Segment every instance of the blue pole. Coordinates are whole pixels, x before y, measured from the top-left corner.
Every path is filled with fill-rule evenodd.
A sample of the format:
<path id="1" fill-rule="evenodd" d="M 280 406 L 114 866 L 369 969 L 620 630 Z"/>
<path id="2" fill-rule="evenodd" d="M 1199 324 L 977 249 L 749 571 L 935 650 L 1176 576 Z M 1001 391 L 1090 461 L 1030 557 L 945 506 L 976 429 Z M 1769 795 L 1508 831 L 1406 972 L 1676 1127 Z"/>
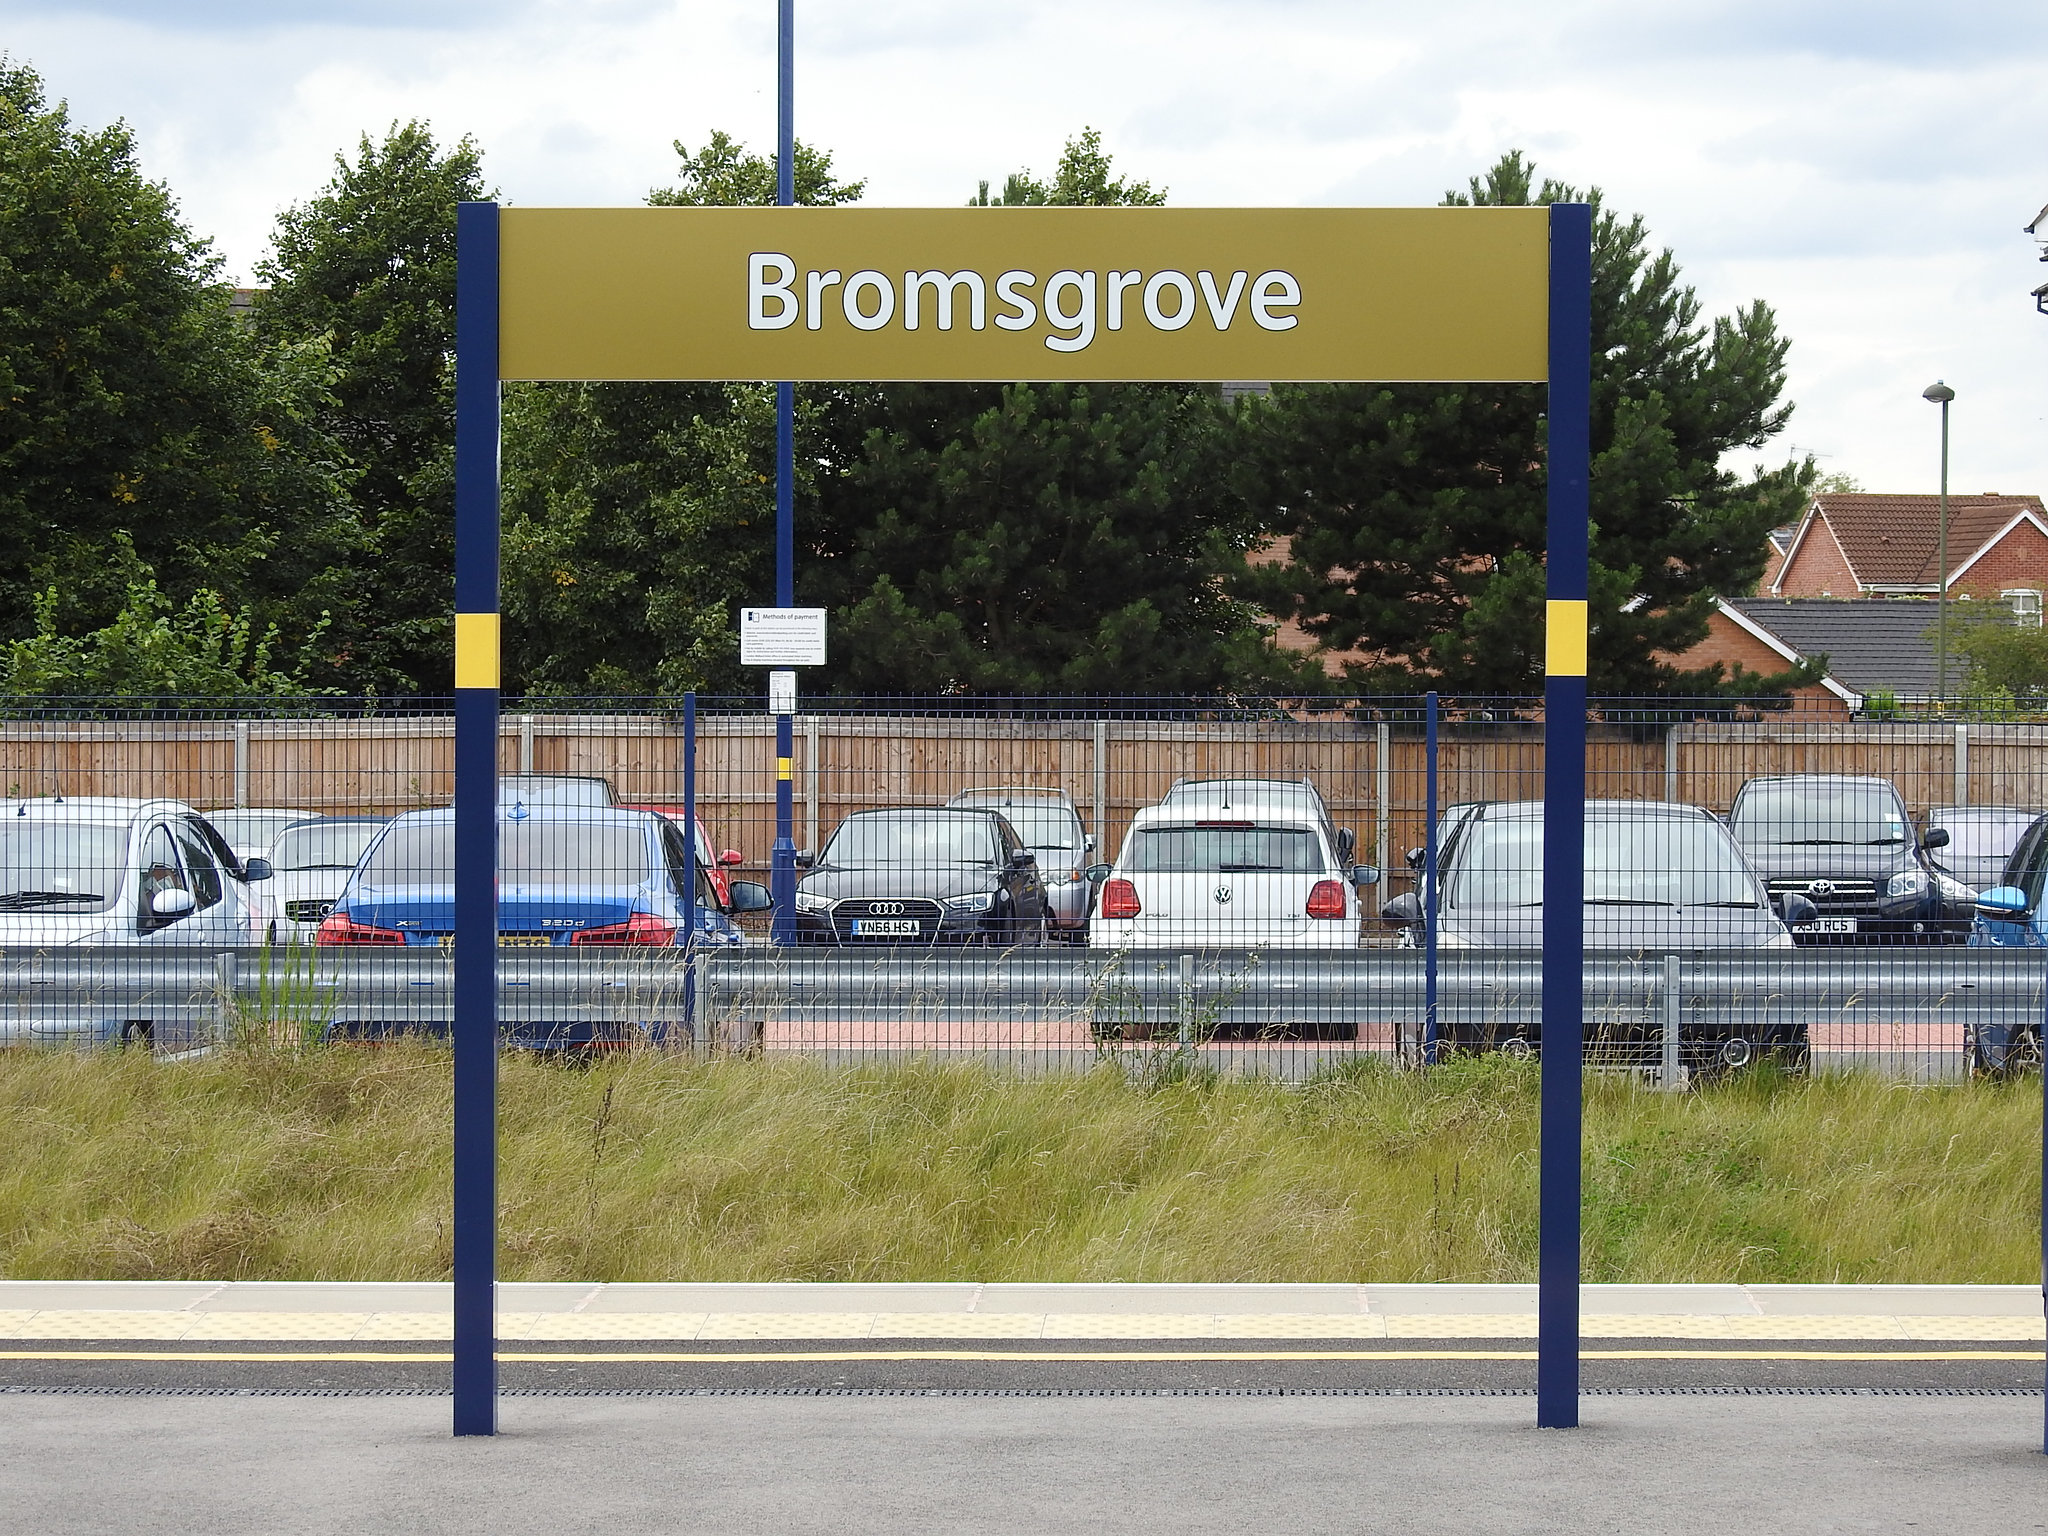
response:
<path id="1" fill-rule="evenodd" d="M 776 835 L 771 857 L 772 940 L 780 945 L 792 942 L 795 936 L 796 850 L 793 838 L 793 720 L 788 714 L 777 714 Z M 794 606 L 793 473 L 794 385 L 783 381 L 777 385 L 776 500 L 776 603 L 783 608 Z M 795 205 L 793 108 L 794 0 L 778 0 L 778 100 L 777 205 Z"/>
<path id="2" fill-rule="evenodd" d="M 454 1122 L 453 1191 L 453 1432 L 459 1436 L 496 1434 L 497 1393 L 495 1346 L 496 1170 L 495 1076 L 498 1038 L 496 995 L 496 837 L 500 627 L 499 606 L 499 208 L 495 203 L 458 204 L 458 283 L 456 329 L 455 577 L 455 802 L 453 986 Z"/>
<path id="3" fill-rule="evenodd" d="M 689 690 L 683 698 L 683 782 L 685 861 L 682 900 L 684 922 L 683 1013 L 692 1045 L 696 1045 L 695 990 L 695 970 L 699 923 L 696 895 L 697 880 L 696 737 L 696 693 Z"/>
<path id="4" fill-rule="evenodd" d="M 1537 1418 L 1539 1427 L 1573 1427 L 1579 1423 L 1583 996 L 1583 878 L 1588 627 L 1592 209 L 1583 203 L 1551 206 L 1548 326 L 1547 549 L 1539 1260 Z"/>
<path id="5" fill-rule="evenodd" d="M 1438 749 L 1439 696 L 1433 689 L 1425 695 L 1426 727 L 1426 767 L 1424 876 L 1425 1015 L 1424 1020 L 1423 1058 L 1425 1065 L 1436 1065 L 1441 1050 L 1438 1011 L 1438 861 L 1437 832 L 1439 812 Z"/>

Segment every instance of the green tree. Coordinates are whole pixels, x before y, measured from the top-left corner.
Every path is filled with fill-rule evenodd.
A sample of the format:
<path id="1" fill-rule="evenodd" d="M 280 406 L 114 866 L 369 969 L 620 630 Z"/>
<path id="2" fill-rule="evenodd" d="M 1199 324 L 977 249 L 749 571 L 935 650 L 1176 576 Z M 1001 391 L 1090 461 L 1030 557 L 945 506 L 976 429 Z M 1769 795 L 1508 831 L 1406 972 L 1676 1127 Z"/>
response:
<path id="1" fill-rule="evenodd" d="M 301 636 L 313 631 L 334 592 L 325 574 L 355 548 L 346 465 L 320 420 L 333 372 L 323 341 L 269 348 L 234 318 L 210 248 L 182 225 L 169 191 L 141 176 L 133 137 L 123 124 L 92 132 L 72 127 L 64 105 L 50 106 L 35 71 L 0 58 L 0 637 L 52 634 L 105 623 L 125 609 L 134 585 L 156 583 L 167 601 L 181 602 L 208 585 L 231 590 L 260 620 Z"/>
<path id="2" fill-rule="evenodd" d="M 337 154 L 333 177 L 319 195 L 279 216 L 271 254 L 257 269 L 270 289 L 257 309 L 260 335 L 278 345 L 324 342 L 336 367 L 323 424 L 341 444 L 357 475 L 353 489 L 364 548 L 335 572 L 348 589 L 329 645 L 334 668 L 355 685 L 442 693 L 452 687 L 453 462 L 453 325 L 456 277 L 455 204 L 487 197 L 478 148 L 466 137 L 444 152 L 424 124 L 393 125 L 377 144 L 362 136 L 353 162 Z"/>
<path id="3" fill-rule="evenodd" d="M 1951 604 L 1949 632 L 1951 646 L 1968 668 L 1968 688 L 1973 694 L 1999 694 L 2037 706 L 2048 697 L 2048 631 L 2037 624 L 2017 625 L 2003 604 Z"/>
<path id="4" fill-rule="evenodd" d="M 1258 447 L 1241 482 L 1292 540 L 1289 559 L 1243 572 L 1235 588 L 1337 652 L 1360 651 L 1373 658 L 1345 669 L 1359 687 L 1516 694 L 1539 690 L 1543 671 L 1545 496 L 1542 389 L 1531 385 L 1283 386 L 1251 414 Z M 1767 532 L 1797 516 L 1814 474 L 1810 460 L 1741 478 L 1719 467 L 1728 450 L 1760 447 L 1784 427 L 1785 342 L 1761 301 L 1707 324 L 1669 249 L 1652 255 L 1643 219 L 1609 211 L 1595 191 L 1593 334 L 1591 685 L 1599 693 L 1693 692 L 1732 685 L 1720 668 L 1681 674 L 1667 660 L 1704 638 L 1715 595 L 1750 590 L 1765 561 Z M 1445 200 L 1447 205 L 1523 205 L 1582 200 L 1576 188 L 1545 180 L 1515 151 Z"/>
<path id="5" fill-rule="evenodd" d="M 798 574 L 799 596 L 834 609 L 831 680 L 853 691 L 1092 692 L 1201 692 L 1272 685 L 1292 672 L 1254 608 L 1222 588 L 1259 532 L 1246 503 L 1227 492 L 1238 428 L 1210 388 L 1188 385 L 1018 385 L 898 385 L 840 394 L 827 414 L 826 434 L 839 451 L 817 474 L 818 505 Z M 1166 193 L 1117 174 L 1092 127 L 1069 141 L 1050 179 L 1015 172 L 998 200 L 982 185 L 973 206 L 1159 205 Z"/>
<path id="6" fill-rule="evenodd" d="M 766 596 L 773 585 L 773 389 L 754 383 L 536 383 L 510 387 L 506 405 L 504 594 L 508 686 L 532 694 L 673 694 L 692 689 L 735 692 L 756 684 L 739 670 L 735 607 Z M 675 143 L 680 166 L 676 185 L 651 191 L 647 202 L 659 206 L 770 205 L 776 200 L 776 162 L 717 131 L 700 151 Z M 797 142 L 794 177 L 800 203 L 825 207 L 857 200 L 865 183 L 839 180 L 829 154 Z M 800 492 L 824 449 L 815 439 L 816 391 L 800 391 Z"/>
<path id="7" fill-rule="evenodd" d="M 61 602 L 56 587 L 38 596 L 35 603 L 36 632 L 8 644 L 0 655 L 0 697 L 189 698 L 303 698 L 319 691 L 306 683 L 325 621 L 303 639 L 293 664 L 281 667 L 273 659 L 285 647 L 276 625 L 260 626 L 250 609 L 231 610 L 218 591 L 202 587 L 180 607 L 148 580 L 129 586 L 123 605 L 106 626 L 82 635 L 63 633 L 57 620 Z"/>

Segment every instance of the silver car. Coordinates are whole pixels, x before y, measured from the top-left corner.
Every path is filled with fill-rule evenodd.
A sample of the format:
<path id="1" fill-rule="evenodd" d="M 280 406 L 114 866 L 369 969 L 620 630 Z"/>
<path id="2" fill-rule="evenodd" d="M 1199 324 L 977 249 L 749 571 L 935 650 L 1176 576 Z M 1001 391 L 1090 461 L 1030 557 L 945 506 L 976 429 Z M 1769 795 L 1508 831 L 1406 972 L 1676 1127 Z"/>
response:
<path id="1" fill-rule="evenodd" d="M 10 802 L 0 809 L 0 946 L 47 950 L 78 946 L 238 946 L 251 941 L 247 884 L 270 878 L 265 859 L 236 860 L 222 835 L 189 806 L 178 801 L 104 797 L 53 797 Z M 0 1042 L 30 1043 L 151 1037 L 151 1020 L 45 1014 L 12 990 L 0 1008 Z"/>
<path id="2" fill-rule="evenodd" d="M 1659 952 L 1713 948 L 1792 948 L 1788 921 L 1811 920 L 1811 906 L 1801 897 L 1785 898 L 1791 909 L 1782 917 L 1728 827 L 1705 808 L 1657 802 L 1604 800 L 1586 802 L 1583 894 L 1586 948 Z M 1437 943 L 1444 949 L 1536 949 L 1542 945 L 1544 843 L 1542 802 L 1482 804 L 1469 813 L 1444 849 Z M 1386 903 L 1382 920 L 1414 931 L 1424 920 L 1420 896 L 1411 892 Z"/>
<path id="3" fill-rule="evenodd" d="M 1064 790 L 1016 787 L 974 788 L 955 795 L 947 802 L 948 807 L 999 810 L 1035 855 L 1046 895 L 1048 935 L 1072 942 L 1085 942 L 1096 886 L 1086 877 L 1087 855 L 1094 847 L 1094 839 L 1086 833 L 1072 800 Z"/>

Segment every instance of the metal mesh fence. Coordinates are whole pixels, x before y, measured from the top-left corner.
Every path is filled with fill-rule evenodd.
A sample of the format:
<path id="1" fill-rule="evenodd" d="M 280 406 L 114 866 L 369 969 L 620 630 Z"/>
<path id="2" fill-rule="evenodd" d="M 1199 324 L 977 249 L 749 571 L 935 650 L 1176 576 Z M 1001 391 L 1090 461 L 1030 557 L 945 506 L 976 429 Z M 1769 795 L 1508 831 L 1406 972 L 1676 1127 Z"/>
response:
<path id="1" fill-rule="evenodd" d="M 1109 1056 L 1150 1072 L 1192 1063 L 1297 1076 L 1350 1056 L 1539 1050 L 1542 707 L 1536 699 L 880 699 L 807 702 L 789 760 L 795 900 L 770 906 L 779 765 L 774 722 L 755 701 L 569 701 L 507 708 L 500 731 L 501 1013 L 508 1042 L 544 1048 L 639 1042 L 851 1056 L 970 1051 L 1033 1067 L 1083 1066 Z M 2025 1065 L 2038 1053 L 2048 724 L 2007 719 L 1871 720 L 1807 704 L 1604 700 L 1590 712 L 1587 784 L 1588 1061 L 1673 1084 L 1771 1055 L 1796 1066 L 1865 1065 L 1924 1079 Z M 0 1030 L 17 1042 L 149 1037 L 171 1051 L 252 1029 L 316 1039 L 445 1029 L 450 1011 L 452 723 L 445 701 L 129 705 L 76 699 L 0 717 L 7 803 L 0 930 L 8 958 Z"/>

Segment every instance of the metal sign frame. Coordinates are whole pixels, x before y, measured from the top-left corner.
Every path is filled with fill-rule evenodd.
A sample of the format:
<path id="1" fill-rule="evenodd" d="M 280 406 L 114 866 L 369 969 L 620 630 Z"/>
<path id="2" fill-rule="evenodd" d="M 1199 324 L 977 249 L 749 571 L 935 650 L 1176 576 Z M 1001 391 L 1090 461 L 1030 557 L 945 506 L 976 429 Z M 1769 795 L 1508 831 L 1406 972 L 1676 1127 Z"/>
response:
<path id="1" fill-rule="evenodd" d="M 501 342 L 506 314 L 500 205 L 470 201 L 457 209 L 455 576 L 455 817 L 453 1290 L 453 1433 L 496 1433 L 497 1051 L 495 846 L 501 631 L 499 602 Z M 1592 208 L 1558 203 L 1547 210 L 1547 282 L 1522 294 L 1470 293 L 1472 307 L 1501 306 L 1517 328 L 1540 321 L 1544 372 L 1501 375 L 1548 385 L 1547 572 L 1544 813 L 1546 847 L 1542 979 L 1538 1426 L 1573 1427 L 1579 1419 L 1583 848 L 1588 569 Z M 1119 226 L 1150 236 L 1188 229 L 1195 210 L 931 210 L 896 214 L 903 228 L 1001 228 L 1006 244 Z M 618 230 L 696 228 L 647 222 L 649 216 L 729 226 L 742 211 L 775 220 L 794 240 L 805 228 L 846 228 L 853 210 L 603 210 L 589 216 Z M 1163 363 L 1132 349 L 1147 378 L 1251 377 L 1229 346 L 1197 346 L 1193 335 Z M 1212 217 L 1238 241 L 1256 241 L 1263 226 L 1316 226 L 1315 213 L 1331 216 L 1330 228 L 1363 210 L 1235 210 Z M 588 300 L 550 287 L 529 263 L 516 271 L 515 335 L 531 336 L 539 308 Z M 1508 210 L 1376 210 L 1421 231 Z M 801 378 L 789 351 L 763 346 L 744 377 Z M 1104 377 L 1055 347 L 1034 377 Z M 1458 368 L 1431 368 L 1425 335 L 1419 371 L 1402 364 L 1401 378 L 1459 379 Z M 882 354 L 841 351 L 842 377 L 904 378 L 895 368 L 843 367 L 847 358 Z M 1369 374 L 1316 363 L 1306 378 L 1368 380 Z M 1297 379 L 1277 353 L 1260 376 Z M 525 376 L 555 378 L 528 348 Z M 1416 262 L 1398 237 L 1383 255 Z M 1396 314 L 1409 296 L 1394 278 L 1391 311 Z M 1342 305 L 1329 313 L 1357 331 L 1356 318 Z M 1474 339 L 1469 318 L 1457 324 L 1461 347 Z M 577 376 L 646 377 L 593 368 Z M 789 336 L 786 328 L 758 331 L 764 342 Z M 652 377 L 702 377 L 701 373 L 656 371 Z M 520 219 L 569 210 L 518 210 Z M 721 356 L 755 358 L 746 347 Z"/>

